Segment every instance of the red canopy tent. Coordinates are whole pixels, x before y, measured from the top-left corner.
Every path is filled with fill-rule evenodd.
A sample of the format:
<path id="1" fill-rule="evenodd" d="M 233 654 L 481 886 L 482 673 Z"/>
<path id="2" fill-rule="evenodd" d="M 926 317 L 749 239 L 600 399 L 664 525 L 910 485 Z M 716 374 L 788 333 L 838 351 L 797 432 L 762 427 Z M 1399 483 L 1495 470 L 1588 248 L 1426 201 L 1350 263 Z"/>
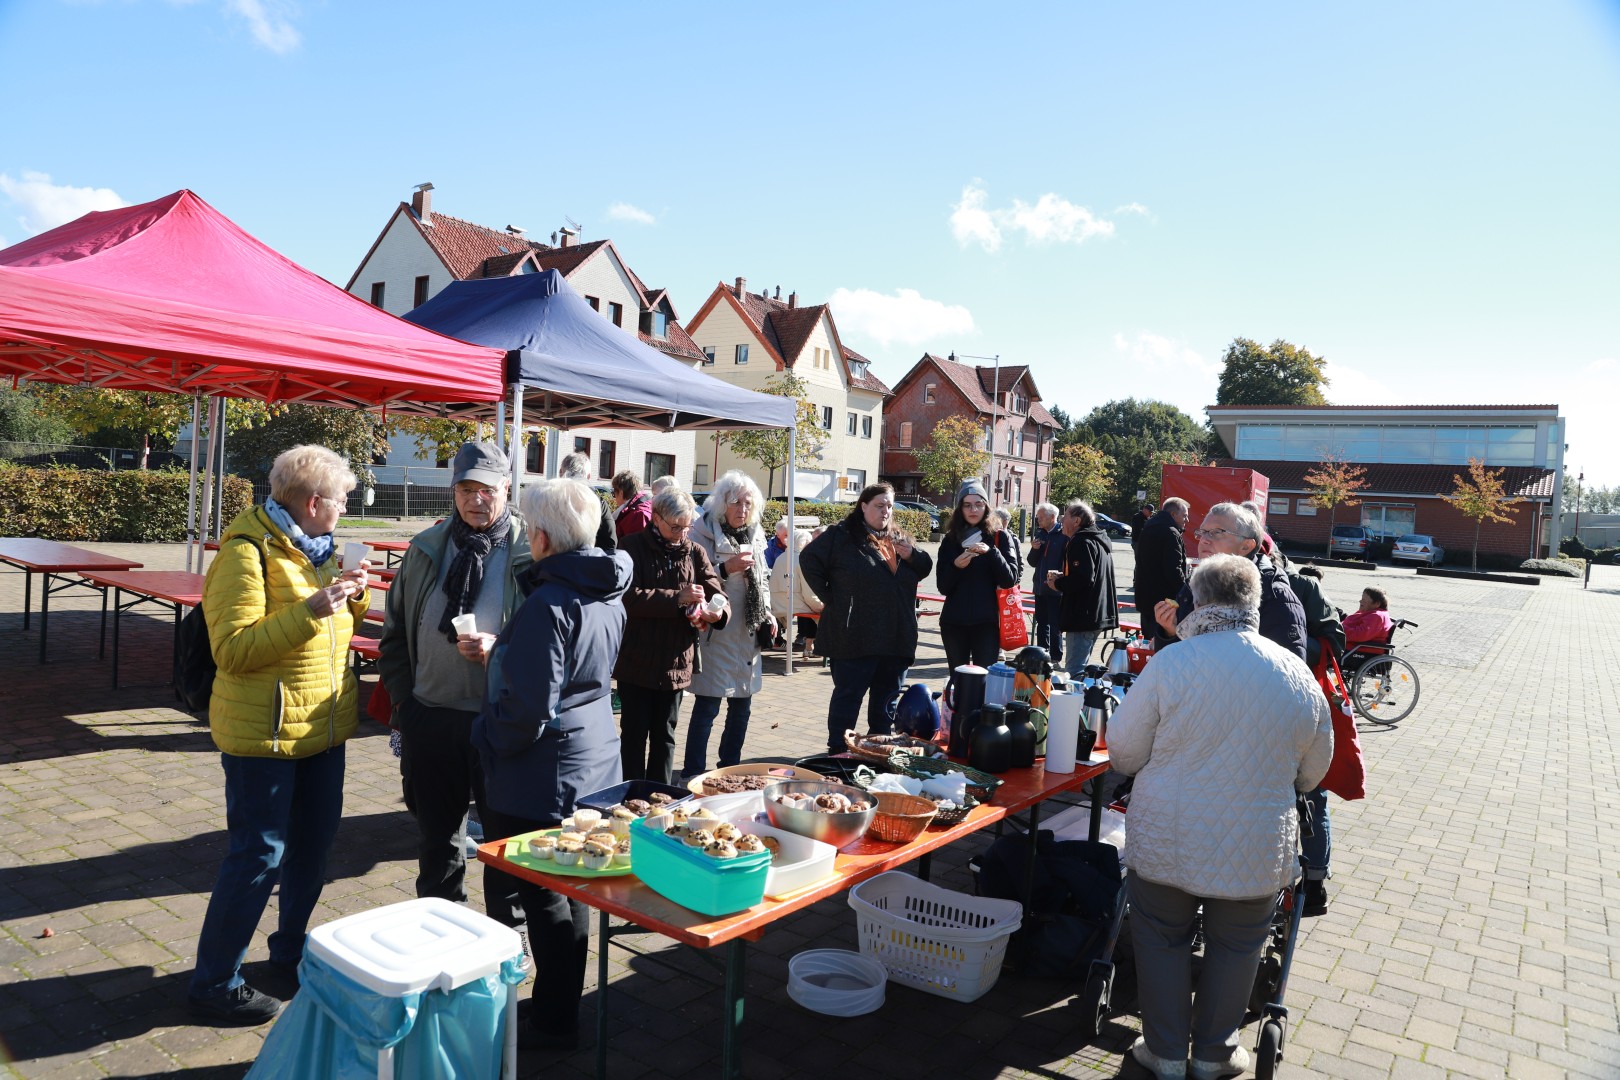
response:
<path id="1" fill-rule="evenodd" d="M 486 413 L 502 398 L 503 350 L 465 344 L 384 313 L 294 263 L 253 238 L 189 190 L 183 190 L 142 205 L 91 214 L 0 252 L 0 373 L 46 382 L 83 383 L 112 388 L 334 404 L 440 414 L 477 402 Z"/>

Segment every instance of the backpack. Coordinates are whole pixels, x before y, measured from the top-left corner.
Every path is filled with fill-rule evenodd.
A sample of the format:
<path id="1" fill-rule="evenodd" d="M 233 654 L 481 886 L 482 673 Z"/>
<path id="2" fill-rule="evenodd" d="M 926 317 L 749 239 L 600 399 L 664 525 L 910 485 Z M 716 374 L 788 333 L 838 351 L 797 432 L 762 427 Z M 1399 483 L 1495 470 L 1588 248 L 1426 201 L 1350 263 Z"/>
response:
<path id="1" fill-rule="evenodd" d="M 217 670 L 203 608 L 200 602 L 183 617 L 177 631 L 173 679 L 177 697 L 189 712 L 197 715 L 207 711 Z M 259 555 L 268 587 L 264 549 L 259 544 L 253 543 Z"/>

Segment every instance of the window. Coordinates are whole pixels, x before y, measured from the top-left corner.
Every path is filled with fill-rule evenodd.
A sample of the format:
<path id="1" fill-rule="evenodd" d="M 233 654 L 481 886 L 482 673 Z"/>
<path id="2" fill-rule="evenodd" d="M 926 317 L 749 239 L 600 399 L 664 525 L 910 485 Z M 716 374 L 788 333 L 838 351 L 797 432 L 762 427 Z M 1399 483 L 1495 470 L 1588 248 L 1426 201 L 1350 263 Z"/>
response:
<path id="1" fill-rule="evenodd" d="M 994 452 L 994 430 L 993 425 L 986 425 L 985 431 L 986 433 L 986 450 L 990 452 Z"/>
<path id="2" fill-rule="evenodd" d="M 658 338 L 666 338 L 667 334 L 669 318 L 668 314 L 662 311 L 654 311 L 651 317 L 651 335 Z"/>
<path id="3" fill-rule="evenodd" d="M 584 454 L 588 459 L 591 449 L 591 440 L 586 437 L 579 437 L 577 435 L 574 439 L 573 451 Z"/>
<path id="4" fill-rule="evenodd" d="M 1019 457 L 1025 456 L 1026 440 L 1026 436 L 1024 432 L 1020 431 L 1018 435 L 1017 444 L 1017 453 Z"/>
<path id="5" fill-rule="evenodd" d="M 871 439 L 873 428 L 872 418 L 868 415 L 863 417 L 861 423 L 861 437 L 864 439 Z"/>
<path id="6" fill-rule="evenodd" d="M 716 348 L 713 346 L 707 346 L 702 349 L 704 358 L 703 363 L 706 365 L 713 365 L 716 361 Z"/>
<path id="7" fill-rule="evenodd" d="M 587 295 L 585 298 L 590 306 L 593 310 L 600 311 L 600 299 L 597 297 Z"/>
<path id="8" fill-rule="evenodd" d="M 386 286 L 386 282 L 374 282 L 371 286 L 371 297 L 370 301 L 373 306 L 380 308 L 384 307 Z"/>
<path id="9" fill-rule="evenodd" d="M 925 404 L 935 404 L 935 392 L 936 384 L 929 383 L 924 385 L 923 396 L 923 400 Z"/>
<path id="10" fill-rule="evenodd" d="M 599 443 L 597 476 L 603 479 L 611 479 L 617 471 L 616 466 L 616 441 L 603 439 Z"/>
<path id="11" fill-rule="evenodd" d="M 623 305 L 615 302 L 609 302 L 609 316 L 610 320 L 615 326 L 622 327 L 623 323 Z"/>
<path id="12" fill-rule="evenodd" d="M 375 466 L 386 466 L 388 453 L 385 449 L 383 452 L 374 453 L 371 459 L 371 464 Z"/>
<path id="13" fill-rule="evenodd" d="M 1363 502 L 1361 508 L 1361 524 L 1375 535 L 1383 539 L 1389 539 L 1415 531 L 1415 508 L 1411 505 L 1394 505 Z"/>
<path id="14" fill-rule="evenodd" d="M 526 467 L 529 472 L 539 474 L 544 472 L 544 444 L 538 439 L 532 439 L 527 443 L 526 454 Z"/>
<path id="15" fill-rule="evenodd" d="M 847 482 L 847 490 L 858 493 L 866 488 L 866 470 L 861 470 L 852 469 L 847 472 L 846 480 Z"/>
<path id="16" fill-rule="evenodd" d="M 429 298 L 429 278 L 426 274 L 415 278 L 414 296 L 413 307 L 419 307 L 427 302 Z"/>
<path id="17" fill-rule="evenodd" d="M 821 427 L 825 430 L 832 431 L 833 421 L 833 410 L 831 406 L 822 406 Z"/>
<path id="18" fill-rule="evenodd" d="M 748 363 L 749 346 L 746 344 L 739 344 L 735 346 L 735 354 L 734 363 L 738 365 L 744 365 Z"/>
<path id="19" fill-rule="evenodd" d="M 913 426 L 911 422 L 906 421 L 899 424 L 899 446 L 903 448 L 908 448 L 912 446 Z"/>
<path id="20" fill-rule="evenodd" d="M 847 415 L 847 435 L 852 436 L 856 435 L 858 428 L 858 414 L 850 411 Z"/>
<path id="21" fill-rule="evenodd" d="M 645 453 L 643 476 L 652 479 L 668 475 L 675 475 L 676 461 L 674 455 L 657 453 Z"/>
<path id="22" fill-rule="evenodd" d="M 1015 436 L 1013 431 L 1009 428 L 1006 434 L 1006 453 L 1011 456 L 1014 452 L 1015 442 Z"/>
<path id="23" fill-rule="evenodd" d="M 1295 512 L 1297 516 L 1315 516 L 1317 512 L 1317 507 L 1307 498 L 1296 499 Z"/>
<path id="24" fill-rule="evenodd" d="M 709 486 L 710 482 L 710 466 L 706 464 L 696 464 L 694 471 L 694 488 L 705 488 Z"/>
<path id="25" fill-rule="evenodd" d="M 1288 515 L 1290 502 L 1288 497 L 1284 496 L 1282 497 L 1271 497 L 1268 502 L 1268 512 L 1273 515 Z"/>

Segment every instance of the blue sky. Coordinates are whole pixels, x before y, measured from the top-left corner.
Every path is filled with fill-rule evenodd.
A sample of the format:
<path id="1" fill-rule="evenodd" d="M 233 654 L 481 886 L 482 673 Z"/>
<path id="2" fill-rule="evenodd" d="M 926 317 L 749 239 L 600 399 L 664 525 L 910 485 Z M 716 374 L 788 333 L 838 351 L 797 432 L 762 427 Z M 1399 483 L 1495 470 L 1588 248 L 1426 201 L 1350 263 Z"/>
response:
<path id="1" fill-rule="evenodd" d="M 1620 384 L 1620 3 L 1592 1 L 1318 4 L 615 4 L 282 2 L 278 0 L 0 0 L 0 240 L 10 244 L 85 211 L 191 188 L 271 246 L 340 284 L 347 280 L 394 206 L 423 180 L 435 183 L 435 210 L 498 227 L 513 223 L 543 236 L 573 217 L 589 240 L 610 236 L 644 281 L 670 288 L 680 314 L 693 315 L 717 280 L 797 291 L 806 303 L 832 299 L 842 335 L 892 384 L 923 351 L 982 354 L 1031 365 L 1044 398 L 1077 416 L 1114 397 L 1160 397 L 1202 419 L 1228 341 L 1285 338 L 1328 358 L 1334 403 L 1559 403 L 1569 419 L 1570 465 L 1598 484 L 1620 485 L 1620 444 L 1611 422 Z"/>

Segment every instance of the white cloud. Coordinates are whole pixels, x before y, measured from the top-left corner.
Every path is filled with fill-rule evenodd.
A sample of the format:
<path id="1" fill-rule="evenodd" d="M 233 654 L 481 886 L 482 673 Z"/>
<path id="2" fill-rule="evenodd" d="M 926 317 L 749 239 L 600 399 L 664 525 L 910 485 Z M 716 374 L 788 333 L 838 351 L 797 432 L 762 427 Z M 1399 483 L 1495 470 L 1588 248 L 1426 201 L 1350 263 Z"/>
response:
<path id="1" fill-rule="evenodd" d="M 1620 359 L 1613 357 L 1604 357 L 1593 361 L 1583 366 L 1582 370 L 1583 374 L 1593 375 L 1615 370 L 1620 364 Z"/>
<path id="2" fill-rule="evenodd" d="M 872 338 L 885 347 L 893 343 L 909 345 L 972 333 L 975 325 L 968 308 L 922 297 L 917 290 L 901 288 L 894 295 L 882 294 L 872 290 L 838 288 L 828 301 L 842 330 Z"/>
<path id="3" fill-rule="evenodd" d="M 115 209 L 127 205 L 117 193 L 107 188 L 76 187 L 52 184 L 49 174 L 24 170 L 18 180 L 0 172 L 0 191 L 23 211 L 17 220 L 30 233 L 42 232 L 75 219 L 90 211 Z"/>
<path id="4" fill-rule="evenodd" d="M 1118 382 L 1151 387 L 1142 397 L 1169 402 L 1196 419 L 1202 419 L 1206 406 L 1214 403 L 1222 364 L 1220 358 L 1209 358 L 1182 342 L 1152 332 L 1140 331 L 1133 336 L 1116 332 L 1113 337 L 1116 357 L 1127 373 L 1120 376 Z"/>
<path id="5" fill-rule="evenodd" d="M 1404 399 L 1386 385 L 1364 371 L 1329 361 L 1324 368 L 1329 381 L 1325 394 L 1330 404 L 1343 405 L 1373 405 L 1399 403 Z"/>
<path id="6" fill-rule="evenodd" d="M 654 225 L 656 221 L 654 215 L 631 204 L 623 202 L 618 202 L 611 205 L 607 212 L 610 219 L 645 225 Z"/>
<path id="7" fill-rule="evenodd" d="M 296 6 L 283 0 L 226 0 L 225 9 L 245 20 L 255 40 L 270 51 L 279 54 L 285 54 L 297 48 L 301 42 L 301 34 L 291 23 L 291 16 L 296 13 Z"/>
<path id="8" fill-rule="evenodd" d="M 1022 233 L 1027 244 L 1080 243 L 1097 236 L 1111 236 L 1115 231 L 1114 222 L 1095 214 L 1089 209 L 1054 193 L 1043 194 L 1032 204 L 1016 198 L 1008 208 L 990 208 L 987 189 L 976 179 L 964 187 L 960 201 L 954 205 L 950 221 L 953 235 L 961 247 L 976 242 L 986 251 L 997 251 L 1007 233 Z M 1145 207 L 1132 202 L 1116 211 L 1151 216 Z"/>

